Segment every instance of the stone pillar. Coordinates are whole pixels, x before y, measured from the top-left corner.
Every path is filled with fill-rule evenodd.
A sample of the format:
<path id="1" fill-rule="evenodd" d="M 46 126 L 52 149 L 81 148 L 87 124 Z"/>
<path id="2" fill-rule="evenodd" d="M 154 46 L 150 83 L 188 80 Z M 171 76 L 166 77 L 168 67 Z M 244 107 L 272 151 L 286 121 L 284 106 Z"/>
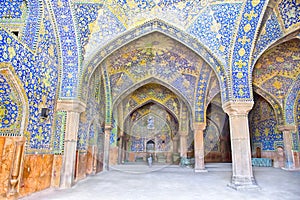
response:
<path id="1" fill-rule="evenodd" d="M 119 140 L 118 145 L 119 143 L 118 150 L 118 164 L 123 164 L 124 162 L 124 154 L 125 148 L 124 150 L 125 146 L 125 138 L 123 129 L 121 129 L 119 133 L 120 137 L 119 135 Z"/>
<path id="2" fill-rule="evenodd" d="M 105 126 L 105 130 L 104 143 L 104 156 L 103 165 L 103 169 L 107 171 L 109 170 L 109 160 L 110 144 L 110 134 L 112 127 L 110 126 Z"/>
<path id="3" fill-rule="evenodd" d="M 118 147 L 118 164 L 121 164 L 122 162 L 122 156 L 123 152 L 122 154 L 123 150 L 123 136 L 119 136 Z"/>
<path id="4" fill-rule="evenodd" d="M 124 164 L 125 162 L 126 157 L 127 143 L 126 139 L 127 139 L 125 135 L 122 137 L 122 153 L 121 157 L 122 155 L 121 163 Z"/>
<path id="5" fill-rule="evenodd" d="M 296 169 L 293 161 L 293 157 L 292 144 L 293 146 L 292 137 L 292 132 L 295 131 L 296 131 L 296 127 L 293 125 L 280 125 L 282 126 L 278 126 L 278 130 L 283 132 L 284 145 L 285 157 L 286 161 L 285 162 L 285 167 L 281 169 L 290 170 Z"/>
<path id="6" fill-rule="evenodd" d="M 204 123 L 194 123 L 195 132 L 194 133 L 194 142 L 195 166 L 194 171 L 197 172 L 207 172 L 206 168 L 205 170 L 204 157 L 204 143 L 203 132 L 206 126 L 206 124 Z"/>
<path id="7" fill-rule="evenodd" d="M 79 123 L 79 119 L 80 113 L 84 111 L 86 107 L 86 105 L 80 101 L 74 100 L 59 100 L 57 106 L 57 110 L 67 111 L 66 129 L 65 133 L 64 148 L 63 162 L 62 167 L 60 181 L 60 188 L 70 188 L 74 183 L 75 160 L 76 158 L 76 150 L 78 133 Z"/>
<path id="8" fill-rule="evenodd" d="M 180 132 L 180 154 L 181 158 L 187 158 L 187 133 L 185 132 Z"/>
<path id="9" fill-rule="evenodd" d="M 178 143 L 179 137 L 177 136 L 176 135 L 173 139 L 173 153 L 178 153 Z"/>
<path id="10" fill-rule="evenodd" d="M 254 178 L 253 174 L 251 158 L 251 152 L 248 119 L 248 113 L 251 109 L 253 105 L 253 102 L 228 102 L 223 105 L 224 111 L 229 115 L 230 127 L 231 144 L 232 154 L 232 178 L 231 183 L 227 185 L 232 188 L 237 190 L 254 189 L 259 189 L 259 188 Z"/>

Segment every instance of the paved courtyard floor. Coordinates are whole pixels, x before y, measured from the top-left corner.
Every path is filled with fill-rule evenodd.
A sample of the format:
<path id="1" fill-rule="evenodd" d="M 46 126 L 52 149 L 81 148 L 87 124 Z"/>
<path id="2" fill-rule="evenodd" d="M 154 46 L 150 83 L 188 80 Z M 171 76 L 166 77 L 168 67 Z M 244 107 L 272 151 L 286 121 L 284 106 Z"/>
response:
<path id="1" fill-rule="evenodd" d="M 231 164 L 207 164 L 208 173 L 194 173 L 193 169 L 174 166 L 155 165 L 150 168 L 145 165 L 132 165 L 112 166 L 110 170 L 87 178 L 79 182 L 70 189 L 48 189 L 23 198 L 23 200 L 172 200 L 170 199 L 179 200 L 240 200 L 300 200 L 300 171 L 285 171 L 280 169 L 260 167 L 254 167 L 254 175 L 257 182 L 261 189 L 260 190 L 240 191 L 236 191 L 226 186 L 230 182 L 231 174 Z"/>

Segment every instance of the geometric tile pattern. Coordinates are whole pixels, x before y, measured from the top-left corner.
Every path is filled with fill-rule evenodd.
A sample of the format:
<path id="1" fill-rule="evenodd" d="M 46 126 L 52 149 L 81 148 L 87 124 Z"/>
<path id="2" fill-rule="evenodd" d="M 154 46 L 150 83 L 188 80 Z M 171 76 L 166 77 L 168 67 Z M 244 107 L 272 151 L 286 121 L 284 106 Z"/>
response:
<path id="1" fill-rule="evenodd" d="M 293 132 L 292 135 L 292 140 L 293 144 L 292 149 L 295 151 L 299 151 L 300 147 L 299 149 L 299 135 L 297 133 Z"/>
<path id="2" fill-rule="evenodd" d="M 283 36 L 283 31 L 282 33 L 281 27 L 276 16 L 274 12 L 272 10 L 272 12 L 264 25 L 256 43 L 254 52 L 253 59 L 252 63 L 255 64 L 255 62 L 259 55 L 265 51 L 271 44 Z M 254 67 L 253 64 L 252 67 Z"/>
<path id="3" fill-rule="evenodd" d="M 53 25 L 52 26 L 52 21 L 51 14 L 48 8 L 48 7 L 45 6 L 42 14 L 41 15 L 41 24 L 39 27 L 39 32 L 37 40 L 36 49 L 38 60 L 37 58 L 38 65 L 43 65 L 43 62 L 47 62 L 48 61 L 44 61 L 46 56 L 46 60 L 50 58 L 52 61 L 56 66 L 58 68 L 58 61 L 57 43 L 57 39 L 55 33 L 55 29 Z"/>
<path id="4" fill-rule="evenodd" d="M 253 84 L 261 88 L 269 93 L 275 99 L 283 105 L 285 110 L 284 112 L 285 123 L 290 124 L 295 124 L 295 118 L 294 111 L 297 104 L 295 100 L 299 92 L 300 84 L 299 78 L 300 76 L 300 68 L 299 63 L 300 53 L 299 40 L 294 39 L 281 44 L 276 46 L 269 50 L 260 57 L 254 68 L 253 73 Z"/>
<path id="5" fill-rule="evenodd" d="M 113 115 L 112 120 L 112 128 L 110 134 L 110 145 L 112 146 L 116 146 L 117 138 L 118 127 L 118 123 L 116 119 L 115 119 Z"/>
<path id="6" fill-rule="evenodd" d="M 278 144 L 279 143 L 283 142 L 283 133 L 277 130 L 277 122 L 275 116 L 274 111 L 270 105 L 270 104 L 265 101 L 262 97 L 256 97 L 255 99 L 255 103 L 254 107 L 251 112 L 252 119 L 249 119 L 250 125 L 250 131 L 252 134 L 252 140 L 253 144 L 261 144 L 261 147 L 263 151 L 275 151 Z"/>
<path id="7" fill-rule="evenodd" d="M 256 35 L 264 12 L 266 1 L 246 1 L 240 14 L 241 2 L 232 3 L 215 1 L 145 0 L 126 1 L 122 0 L 107 0 L 100 4 L 73 3 L 67 0 L 56 0 L 52 1 L 40 0 L 22 1 L 18 0 L 10 1 L 5 0 L 0 2 L 0 20 L 2 24 L 24 24 L 21 41 L 0 27 L 0 62 L 8 62 L 15 72 L 14 79 L 1 73 L 0 78 L 0 121 L 1 130 L 6 129 L 4 134 L 12 134 L 20 129 L 17 124 L 26 106 L 22 107 L 19 93 L 22 89 L 28 105 L 28 125 L 23 135 L 28 139 L 26 153 L 62 153 L 65 117 L 65 113 L 59 112 L 54 120 L 54 112 L 57 95 L 61 98 L 71 99 L 79 96 L 88 98 L 87 106 L 91 108 L 82 116 L 90 126 L 81 126 L 81 132 L 90 131 L 83 137 L 97 138 L 97 133 L 105 128 L 98 125 L 105 119 L 93 119 L 96 113 L 101 113 L 99 118 L 106 115 L 106 123 L 117 122 L 112 116 L 112 103 L 117 91 L 110 91 L 110 83 L 119 84 L 122 80 L 131 84 L 136 82 L 139 76 L 146 77 L 138 70 L 144 63 L 142 62 L 131 66 L 130 76 L 119 72 L 109 75 L 109 68 L 103 64 L 104 83 L 98 84 L 96 78 L 90 89 L 88 84 L 92 73 L 105 58 L 125 45 L 149 33 L 160 32 L 182 44 L 201 56 L 206 63 L 213 68 L 220 83 L 222 101 L 235 100 L 252 100 L 250 77 L 252 65 L 262 52 L 283 35 L 300 24 L 300 3 L 296 0 L 282 0 L 276 13 L 271 12 L 256 43 Z M 276 102 L 273 106 L 277 115 L 281 112 L 277 102 L 284 103 L 286 123 L 291 124 L 298 124 L 298 133 L 300 128 L 299 111 L 299 68 L 299 42 L 295 40 L 278 46 L 265 53 L 253 69 L 254 84 L 263 90 L 267 100 Z M 174 50 L 164 49 L 160 52 L 158 48 L 154 57 L 146 51 L 139 54 L 155 72 L 159 79 L 169 81 L 168 83 L 176 88 L 178 93 L 188 99 L 191 105 L 206 104 L 201 101 L 205 85 L 198 85 L 197 91 L 189 90 L 201 81 L 208 80 L 208 76 L 201 72 L 198 65 L 194 64 Z M 276 115 L 262 105 L 264 113 L 259 113 L 255 126 L 255 141 L 262 144 L 263 149 L 274 150 L 274 145 L 282 142 L 282 135 L 276 132 Z M 100 49 L 81 72 L 81 51 L 88 50 L 90 56 L 95 51 L 95 47 Z M 40 111 L 44 106 L 50 109 L 49 119 L 43 121 L 40 117 Z M 61 90 L 57 92 L 59 64 L 61 69 Z M 167 61 L 167 64 L 154 67 L 150 62 Z M 295 150 L 299 144 L 297 135 L 293 134 Z M 83 73 L 82 89 L 78 90 L 78 85 Z M 17 85 L 11 80 L 20 80 L 20 88 L 16 89 Z M 229 80 L 232 88 L 229 96 L 227 90 Z M 183 122 L 182 130 L 186 129 L 188 121 Z M 187 118 L 187 107 L 181 118 Z M 120 84 L 120 91 L 129 85 Z M 229 60 L 230 69 L 224 67 Z M 251 55 L 255 43 L 255 55 Z M 169 63 L 176 64 L 174 68 L 170 67 Z M 116 143 L 116 135 L 113 135 L 113 142 Z M 263 120 L 264 115 L 272 118 Z M 205 119 L 201 112 L 199 119 Z M 168 106 L 173 104 L 169 102 L 164 103 Z M 175 75 L 180 70 L 181 76 Z M 103 91 L 98 90 L 100 84 Z M 284 100 L 283 95 L 289 96 Z M 55 123 L 56 129 L 52 130 Z M 106 93 L 104 97 L 104 85 Z M 51 26 L 54 22 L 56 27 Z"/>
<path id="8" fill-rule="evenodd" d="M 175 39 L 184 45 L 188 47 L 194 51 L 198 54 L 201 55 L 204 60 L 212 67 L 214 67 L 218 77 L 221 82 L 222 94 L 223 100 L 226 101 L 228 97 L 226 87 L 227 89 L 227 80 L 225 75 L 225 71 L 221 64 L 219 64 L 219 61 L 199 43 L 188 35 L 184 33 L 172 26 L 166 24 L 160 21 L 155 20 L 146 23 L 139 27 L 133 30 L 129 31 L 122 35 L 116 40 L 114 40 L 108 45 L 103 48 L 94 56 L 86 68 L 85 68 L 83 73 L 85 78 L 83 80 L 81 87 L 81 96 L 84 97 L 85 93 L 83 89 L 87 86 L 88 78 L 95 68 L 99 66 L 99 65 L 107 55 L 109 55 L 114 51 L 124 45 L 146 34 L 156 31 L 163 33 Z"/>
<path id="9" fill-rule="evenodd" d="M 290 78 L 295 80 L 300 72 L 299 65 L 300 49 L 299 44 L 299 40 L 294 39 L 281 44 L 274 47 L 266 52 L 260 57 L 258 61 L 254 67 L 253 74 L 253 82 L 257 85 L 261 85 L 266 82 L 270 79 L 277 76 L 282 76 Z M 277 88 L 282 88 L 282 90 L 287 91 L 288 87 L 283 88 L 278 85 Z M 268 87 L 263 89 L 268 90 Z"/>
<path id="10" fill-rule="evenodd" d="M 241 3 L 235 3 L 231 4 L 216 4 L 210 6 L 202 12 L 200 14 L 197 19 L 187 30 L 187 32 L 196 37 L 200 41 L 204 44 L 219 57 L 220 57 L 224 65 L 228 66 L 228 60 L 231 41 L 234 29 L 236 25 L 236 20 L 242 5 Z"/>
<path id="11" fill-rule="evenodd" d="M 271 105 L 274 110 L 275 116 L 276 114 L 276 119 L 279 125 L 280 124 L 284 124 L 284 118 L 283 113 L 284 113 L 282 105 L 282 102 L 278 102 L 278 100 L 271 94 L 267 92 L 261 88 L 257 87 L 258 86 L 253 85 L 253 91 L 258 94 L 262 97 Z"/>
<path id="12" fill-rule="evenodd" d="M 295 0 L 282 0 L 278 5 L 279 10 L 281 19 L 283 21 L 284 27 L 285 29 L 289 29 L 292 27 L 296 27 L 300 22 L 300 5 L 299 1 Z"/>
<path id="13" fill-rule="evenodd" d="M 11 0 L 2 0 L 0 3 L 0 18 L 9 18 L 7 19 L 21 18 L 23 11 L 22 6 L 24 6 L 25 2 L 22 0 L 16 0 L 12 2 Z"/>
<path id="14" fill-rule="evenodd" d="M 65 133 L 66 121 L 67 113 L 64 111 L 60 111 L 56 113 L 55 119 L 54 124 L 55 122 L 55 128 L 53 136 L 53 153 L 56 154 L 63 154 L 64 150 L 64 141 Z"/>
<path id="15" fill-rule="evenodd" d="M 243 8 L 242 14 L 242 18 L 239 24 L 235 38 L 233 49 L 230 60 L 230 68 L 231 96 L 234 101 L 234 99 L 239 100 L 239 99 L 248 100 L 252 100 L 251 85 L 251 80 L 248 75 L 251 74 L 251 60 L 252 58 L 251 53 L 256 40 L 256 33 L 260 26 L 260 22 L 263 15 L 259 14 L 264 12 L 264 11 L 268 1 L 263 0 L 255 1 L 247 0 Z"/>
<path id="16" fill-rule="evenodd" d="M 28 99 L 28 107 L 29 111 L 28 126 L 24 135 L 29 142 L 27 144 L 27 153 L 46 152 L 50 152 L 52 128 L 53 112 L 55 104 L 58 72 L 57 71 L 57 66 L 45 54 L 42 61 L 40 61 L 40 55 L 36 56 L 24 46 L 13 38 L 7 32 L 0 28 L 0 62 L 10 62 L 13 67 L 16 74 L 22 83 L 22 87 L 23 87 Z M 50 108 L 49 119 L 45 121 L 41 120 L 40 115 L 40 108 L 45 107 Z"/>
<path id="17" fill-rule="evenodd" d="M 84 50 L 84 48 L 89 41 L 91 35 L 90 24 L 95 21 L 98 15 L 98 11 L 101 7 L 101 5 L 99 4 L 74 4 L 74 10 L 76 14 L 77 23 L 80 36 L 81 48 L 83 52 Z M 84 52 L 81 53 L 84 54 Z"/>
<path id="18" fill-rule="evenodd" d="M 106 7 L 99 4 L 76 4 L 77 8 L 80 8 L 80 15 L 76 17 L 79 21 L 80 19 L 79 24 L 81 36 L 83 52 L 85 59 L 92 55 L 115 37 L 123 33 L 126 29 L 116 16 L 112 14 L 110 10 Z"/>
<path id="19" fill-rule="evenodd" d="M 179 119 L 180 106 L 179 101 L 176 95 L 170 90 L 158 84 L 150 83 L 139 88 L 132 93 L 131 94 L 125 101 L 124 99 L 124 103 L 127 102 L 125 106 L 124 112 L 124 116 L 126 116 L 131 113 L 142 105 L 147 104 L 147 102 L 152 101 L 156 102 L 163 107 L 161 108 L 167 110 Z"/>
<path id="20" fill-rule="evenodd" d="M 287 124 L 297 124 L 297 117 L 300 117 L 299 116 L 299 112 L 294 112 L 297 111 L 297 106 L 299 105 L 300 87 L 300 72 L 296 80 L 289 90 L 285 103 L 285 119 Z M 298 101 L 297 99 L 298 97 Z M 297 115 L 298 113 L 298 116 Z"/>
<path id="21" fill-rule="evenodd" d="M 105 125 L 112 125 L 112 95 L 110 83 L 109 75 L 106 70 L 103 70 L 104 84 L 105 97 L 105 101 L 104 101 L 106 106 L 105 109 L 106 114 L 105 115 Z"/>
<path id="22" fill-rule="evenodd" d="M 211 76 L 212 70 L 204 63 L 199 74 L 198 86 L 197 87 L 196 91 L 195 108 L 194 106 L 195 112 L 195 121 L 198 122 L 204 122 L 206 117 L 205 114 L 205 107 L 206 103 L 207 89 Z"/>
<path id="23" fill-rule="evenodd" d="M 109 0 L 104 3 L 111 11 L 126 27 L 131 28 L 146 22 L 147 21 L 155 18 L 164 20 L 168 23 L 177 25 L 179 28 L 184 29 L 194 20 L 201 11 L 207 7 L 208 3 L 216 2 L 216 0 L 211 0 L 203 2 L 201 1 L 193 1 L 171 0 L 136 0 L 132 1 L 122 0 Z"/>
<path id="24" fill-rule="evenodd" d="M 46 3 L 44 1 L 38 0 L 29 0 L 31 1 L 27 1 L 28 11 L 28 16 L 26 20 L 26 24 L 22 35 L 22 41 L 32 49 L 35 49 L 37 41 L 39 29 L 40 21 L 42 18 L 41 19 L 42 6 L 42 2 L 44 2 L 44 5 L 46 5 Z"/>
<path id="25" fill-rule="evenodd" d="M 98 68 L 93 75 L 91 79 L 90 85 L 86 89 L 88 92 L 88 96 L 86 110 L 80 114 L 79 125 L 77 144 L 77 149 L 81 151 L 86 151 L 89 145 L 94 145 L 97 143 L 97 139 L 102 129 L 104 129 L 104 125 L 105 109 L 104 107 L 105 97 L 104 98 L 105 93 L 104 91 L 100 68 Z"/>
<path id="26" fill-rule="evenodd" d="M 2 67 L 0 64 L 0 135 L 3 136 L 20 136 L 21 134 L 20 125 L 22 122 L 22 118 L 23 118 L 22 114 L 24 109 L 22 104 L 27 102 L 22 102 L 22 100 L 18 91 L 16 87 L 17 82 L 16 84 L 13 80 L 14 77 L 11 75 L 7 69 L 2 70 L 3 65 Z"/>
<path id="27" fill-rule="evenodd" d="M 133 84 L 151 77 L 155 77 L 164 82 L 168 83 L 174 87 L 183 97 L 187 99 L 190 104 L 193 106 L 196 81 L 199 71 L 200 65 L 204 62 L 196 54 L 181 44 L 162 34 L 158 33 L 154 33 L 140 38 L 123 47 L 111 55 L 107 60 L 104 65 L 106 65 L 108 71 L 111 77 L 111 81 L 110 81 L 112 92 L 113 101 L 125 91 Z"/>
<path id="28" fill-rule="evenodd" d="M 61 73 L 61 81 L 60 98 L 68 98 L 68 99 L 72 98 L 77 97 L 77 90 L 79 75 L 80 66 L 79 63 L 80 62 L 79 57 L 79 48 L 78 48 L 76 32 L 73 18 L 72 13 L 71 3 L 67 0 L 53 0 L 51 2 L 55 17 L 57 25 L 58 32 L 60 40 L 61 58 L 61 64 L 63 67 Z"/>
<path id="29" fill-rule="evenodd" d="M 282 76 L 277 76 L 269 79 L 269 80 L 265 82 L 260 85 L 263 88 L 267 88 L 267 91 L 271 94 L 277 99 L 281 102 L 285 99 L 284 98 L 289 91 L 288 92 L 288 88 L 292 85 L 293 81 L 291 78 Z"/>

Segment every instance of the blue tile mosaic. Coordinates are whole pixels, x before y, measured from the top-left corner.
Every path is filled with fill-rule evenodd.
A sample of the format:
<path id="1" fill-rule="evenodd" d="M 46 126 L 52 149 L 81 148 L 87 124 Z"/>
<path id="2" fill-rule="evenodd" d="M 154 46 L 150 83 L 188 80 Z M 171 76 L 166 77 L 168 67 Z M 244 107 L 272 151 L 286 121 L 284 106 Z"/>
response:
<path id="1" fill-rule="evenodd" d="M 63 66 L 61 74 L 61 79 L 60 98 L 65 98 L 69 99 L 72 98 L 77 97 L 78 93 L 77 93 L 80 68 L 80 61 L 79 57 L 81 52 L 79 52 L 80 48 L 78 47 L 79 43 L 76 33 L 77 33 L 75 25 L 73 18 L 72 13 L 71 3 L 67 0 L 55 0 L 51 2 L 52 6 L 57 25 L 59 37 L 60 37 L 61 58 L 62 66 Z"/>
<path id="2" fill-rule="evenodd" d="M 262 1 L 255 1 L 247 0 L 243 8 L 242 14 L 242 18 L 239 24 L 233 47 L 232 55 L 230 57 L 231 60 L 230 63 L 231 90 L 231 98 L 234 100 L 241 100 L 239 99 L 248 100 L 252 100 L 251 85 L 252 84 L 248 76 L 251 71 L 251 52 L 256 40 L 256 34 L 260 26 L 260 21 L 263 16 L 259 13 L 263 13 L 266 7 L 268 1 L 260 0 Z"/>
<path id="3" fill-rule="evenodd" d="M 0 29 L 0 62 L 9 62 L 13 67 L 18 77 L 23 84 L 24 92 L 27 95 L 29 107 L 29 116 L 27 130 L 25 130 L 25 136 L 29 142 L 27 143 L 26 150 L 29 153 L 34 152 L 51 152 L 51 135 L 54 105 L 54 102 L 56 98 L 57 80 L 58 74 L 56 62 L 41 54 L 35 55 L 6 32 L 2 29 Z M 41 120 L 40 115 L 40 111 L 41 107 L 45 107 L 49 108 L 49 119 L 45 121 Z"/>
<path id="4" fill-rule="evenodd" d="M 285 29 L 287 29 L 291 27 L 300 23 L 300 5 L 299 1 L 295 0 L 283 0 L 279 3 L 278 8 L 280 12 L 281 18 L 284 24 Z"/>
<path id="5" fill-rule="evenodd" d="M 207 89 L 209 82 L 210 77 L 211 79 L 211 75 L 212 71 L 206 63 L 204 63 L 201 68 L 201 70 L 199 74 L 198 84 L 196 90 L 195 109 L 195 121 L 198 122 L 204 122 L 205 120 L 205 112 Z"/>
<path id="6" fill-rule="evenodd" d="M 252 67 L 253 69 L 256 60 L 259 56 L 261 54 L 271 45 L 277 40 L 283 36 L 283 32 L 276 16 L 274 12 L 272 12 L 265 24 L 262 31 L 257 40 L 257 42 L 255 46 L 255 50 L 253 55 L 253 59 L 252 63 L 253 63 Z"/>
<path id="7" fill-rule="evenodd" d="M 211 5 L 200 14 L 197 19 L 187 30 L 187 32 L 194 36 L 205 45 L 216 55 L 221 58 L 224 65 L 227 66 L 229 65 L 229 53 L 231 45 L 231 39 L 233 36 L 234 30 L 236 26 L 236 22 L 241 8 L 242 3 L 234 3 L 232 4 L 221 4 Z"/>
<path id="8" fill-rule="evenodd" d="M 64 150 L 64 146 L 65 130 L 67 113 L 64 111 L 60 111 L 56 113 L 55 118 L 55 122 L 54 120 L 55 126 L 55 128 L 53 136 L 53 153 L 56 154 L 63 154 Z"/>
<path id="9" fill-rule="evenodd" d="M 225 70 L 217 59 L 215 59 L 213 55 L 209 52 L 199 43 L 194 39 L 178 30 L 176 28 L 166 24 L 160 21 L 155 20 L 146 23 L 134 30 L 127 32 L 119 38 L 111 42 L 109 46 L 106 46 L 102 49 L 99 52 L 89 63 L 87 67 L 83 71 L 84 76 L 81 88 L 86 88 L 88 78 L 95 68 L 102 62 L 104 58 L 112 52 L 124 45 L 146 34 L 151 32 L 158 31 L 166 34 L 166 35 L 176 39 L 202 56 L 214 69 L 218 76 L 221 83 L 222 88 L 227 88 L 227 80 L 225 76 Z M 226 89 L 222 89 L 222 98 L 225 102 L 228 98 L 228 94 Z M 83 97 L 86 96 L 86 92 L 82 89 L 81 90 L 81 98 L 85 98 Z"/>
<path id="10" fill-rule="evenodd" d="M 87 60 L 91 56 L 98 50 L 102 48 L 105 44 L 109 43 L 112 39 L 116 37 L 126 30 L 124 26 L 116 16 L 105 6 L 98 4 L 75 4 L 77 12 L 77 19 L 81 36 L 81 40 L 83 51 L 84 59 Z"/>
<path id="11" fill-rule="evenodd" d="M 18 93 L 17 88 L 14 87 L 15 85 L 10 74 L 6 70 L 2 70 L 1 72 L 0 70 L 0 135 L 3 136 L 9 136 L 20 135 L 20 127 L 21 121 L 23 116 L 20 116 L 23 111 L 23 103 L 19 94 Z"/>
<path id="12" fill-rule="evenodd" d="M 103 103 L 105 99 L 104 85 L 101 77 L 100 68 L 98 68 L 94 73 L 91 80 L 89 87 L 87 88 L 89 97 L 87 100 L 87 104 L 86 111 L 80 114 L 79 126 L 77 144 L 77 150 L 86 151 L 89 145 L 94 145 L 98 142 L 99 134 L 103 133 L 104 126 L 105 126 L 104 122 L 105 112 L 105 103 Z"/>
<path id="13" fill-rule="evenodd" d="M 32 49 L 35 49 L 37 43 L 39 28 L 41 20 L 42 6 L 42 1 L 38 0 L 30 0 L 32 1 L 28 1 L 28 16 L 26 20 L 26 24 L 22 35 L 22 41 Z"/>
<path id="14" fill-rule="evenodd" d="M 254 102 L 256 102 L 254 107 L 252 111 L 252 117 L 253 118 L 249 119 L 250 125 L 249 127 L 252 134 L 252 143 L 255 144 L 261 144 L 261 146 L 263 151 L 275 151 L 278 144 L 279 143 L 283 143 L 283 133 L 278 131 L 277 128 L 277 122 L 276 120 L 274 111 L 272 107 L 261 97 L 260 97 Z"/>
<path id="15" fill-rule="evenodd" d="M 0 2 L 0 18 L 9 19 L 21 18 L 24 10 L 24 7 L 22 10 L 22 7 L 26 6 L 24 1 L 22 0 L 13 0 L 15 1 L 7 0 L 3 0 L 1 1 Z"/>
<path id="16" fill-rule="evenodd" d="M 100 4 L 74 4 L 74 10 L 76 14 L 76 16 L 78 28 L 80 35 L 80 39 L 82 51 L 83 51 L 82 54 L 85 54 L 84 49 L 84 48 L 89 41 L 90 40 L 91 32 L 90 28 L 89 27 L 90 23 L 92 23 L 97 19 L 99 12 L 98 14 L 99 9 L 103 6 Z"/>
<path id="17" fill-rule="evenodd" d="M 297 96 L 299 102 L 299 98 L 300 84 L 300 74 L 299 74 L 295 82 L 289 92 L 285 102 L 285 115 L 286 123 L 289 124 L 296 124 L 297 120 L 297 114 L 299 117 L 299 112 L 294 113 L 295 110 L 297 110 L 296 108 L 299 103 L 298 101 L 297 103 Z"/>

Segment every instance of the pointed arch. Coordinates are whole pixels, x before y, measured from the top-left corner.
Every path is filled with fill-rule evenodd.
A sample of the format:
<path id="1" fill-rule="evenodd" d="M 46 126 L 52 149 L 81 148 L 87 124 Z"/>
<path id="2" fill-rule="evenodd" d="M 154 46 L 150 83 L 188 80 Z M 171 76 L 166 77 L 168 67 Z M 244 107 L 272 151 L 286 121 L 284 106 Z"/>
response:
<path id="1" fill-rule="evenodd" d="M 228 101 L 227 82 L 227 78 L 225 74 L 225 70 L 222 63 L 213 53 L 209 51 L 207 47 L 202 44 L 197 40 L 193 37 L 186 33 L 180 30 L 175 27 L 157 19 L 155 19 L 133 29 L 126 32 L 114 40 L 109 43 L 101 49 L 94 54 L 84 67 L 80 80 L 79 94 L 80 98 L 85 99 L 86 94 L 85 89 L 93 73 L 98 66 L 108 57 L 117 50 L 133 41 L 138 39 L 144 36 L 152 33 L 157 32 L 161 33 L 177 41 L 190 49 L 202 58 L 214 70 L 217 75 L 218 79 L 221 84 L 222 92 L 222 101 Z"/>
<path id="2" fill-rule="evenodd" d="M 178 123 L 179 119 L 179 116 L 178 116 L 171 110 L 166 106 L 157 101 L 153 100 L 149 100 L 151 101 L 147 101 L 142 104 L 140 104 L 137 106 L 133 108 L 132 109 L 132 110 L 127 113 L 126 114 L 124 117 L 124 121 L 128 119 L 133 112 L 146 105 L 150 103 L 158 104 L 158 105 L 167 110 L 167 112 L 171 114 L 172 117 L 177 120 Z"/>
<path id="3" fill-rule="evenodd" d="M 1 118 L 0 123 L 1 121 L 0 135 L 11 136 L 23 136 L 25 132 L 26 128 L 28 124 L 28 101 L 26 93 L 20 80 L 16 74 L 13 67 L 10 63 L 0 63 L 0 76 L 1 92 L 4 97 L 2 99 L 2 103 L 0 104 L 1 114 Z M 8 126 L 3 127 L 2 122 Z M 8 115 L 12 112 L 15 112 L 11 115 Z M 8 121 L 2 121 L 3 119 Z"/>
<path id="4" fill-rule="evenodd" d="M 253 86 L 253 91 L 258 94 L 266 100 L 271 106 L 274 110 L 274 111 L 278 124 L 282 124 L 284 121 L 283 109 L 280 103 L 271 95 L 267 92 L 260 88 L 254 85 Z"/>
<path id="5" fill-rule="evenodd" d="M 150 78 L 144 80 L 137 83 L 130 87 L 125 91 L 119 95 L 113 103 L 112 106 L 113 109 L 115 107 L 120 103 L 130 94 L 139 88 L 147 84 L 151 83 L 155 83 L 163 86 L 170 90 L 172 92 L 179 97 L 179 99 L 185 103 L 188 108 L 190 114 L 193 115 L 192 109 L 192 105 L 189 102 L 177 89 L 170 85 L 154 77 L 150 77 Z"/>
<path id="6" fill-rule="evenodd" d="M 299 39 L 300 41 L 300 27 L 299 29 L 294 31 L 294 32 L 283 35 L 279 38 L 275 40 L 267 45 L 265 47 L 255 58 L 252 62 L 251 71 L 251 76 L 253 72 L 255 66 L 258 61 L 263 55 L 265 53 L 272 48 L 281 44 L 289 41 L 295 39 Z"/>

